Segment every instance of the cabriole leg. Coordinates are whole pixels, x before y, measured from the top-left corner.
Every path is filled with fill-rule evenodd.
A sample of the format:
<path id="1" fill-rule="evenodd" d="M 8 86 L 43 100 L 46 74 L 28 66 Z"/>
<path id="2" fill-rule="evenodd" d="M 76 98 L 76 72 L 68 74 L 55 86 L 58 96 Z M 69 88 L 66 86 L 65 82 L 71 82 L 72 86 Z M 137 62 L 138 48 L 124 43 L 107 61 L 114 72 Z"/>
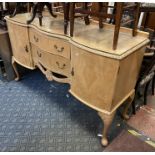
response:
<path id="1" fill-rule="evenodd" d="M 18 81 L 20 80 L 20 76 L 17 69 L 15 60 L 14 59 L 13 57 L 12 59 L 12 65 L 15 72 L 16 76 L 15 80 Z"/>
<path id="2" fill-rule="evenodd" d="M 122 114 L 124 119 L 127 119 L 125 120 L 129 119 L 128 110 L 130 106 L 134 99 L 135 94 L 135 90 L 127 100 L 127 104 L 124 109 L 123 114 Z"/>
<path id="3" fill-rule="evenodd" d="M 103 146 L 107 146 L 108 144 L 107 134 L 110 126 L 113 120 L 115 113 L 114 111 L 113 113 L 109 115 L 104 113 L 98 112 L 100 113 L 98 113 L 102 120 L 104 124 L 104 126 L 102 134 L 102 138 L 101 142 Z"/>

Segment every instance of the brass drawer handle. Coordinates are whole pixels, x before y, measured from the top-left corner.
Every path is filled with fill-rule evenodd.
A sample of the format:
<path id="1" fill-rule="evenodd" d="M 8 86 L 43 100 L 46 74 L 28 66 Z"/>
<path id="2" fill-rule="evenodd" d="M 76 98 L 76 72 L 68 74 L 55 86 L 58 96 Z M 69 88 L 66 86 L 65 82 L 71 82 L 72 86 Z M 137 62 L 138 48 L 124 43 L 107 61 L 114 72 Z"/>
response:
<path id="1" fill-rule="evenodd" d="M 24 48 L 27 53 L 29 52 L 27 44 Z"/>
<path id="2" fill-rule="evenodd" d="M 42 54 L 38 52 L 38 49 L 37 52 L 38 57 L 41 57 L 42 55 Z"/>
<path id="3" fill-rule="evenodd" d="M 64 47 L 62 47 L 59 49 L 57 45 L 54 45 L 54 47 L 57 51 L 58 52 L 63 52 L 64 51 Z"/>
<path id="4" fill-rule="evenodd" d="M 63 64 L 62 67 L 58 61 L 56 63 L 58 67 L 58 68 L 63 69 L 65 68 L 66 64 Z"/>
<path id="5" fill-rule="evenodd" d="M 34 34 L 34 38 L 35 42 L 38 42 L 39 40 Z"/>

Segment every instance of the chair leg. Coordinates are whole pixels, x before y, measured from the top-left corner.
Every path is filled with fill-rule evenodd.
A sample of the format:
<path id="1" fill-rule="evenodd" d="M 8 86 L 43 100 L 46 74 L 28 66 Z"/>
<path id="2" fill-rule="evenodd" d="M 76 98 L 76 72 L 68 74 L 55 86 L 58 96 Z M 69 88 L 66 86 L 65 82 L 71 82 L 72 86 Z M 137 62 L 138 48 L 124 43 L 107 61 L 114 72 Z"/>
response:
<path id="1" fill-rule="evenodd" d="M 75 7 L 75 3 L 73 2 L 71 3 L 70 4 L 70 36 L 73 37 L 74 27 L 74 21 Z"/>
<path id="2" fill-rule="evenodd" d="M 137 32 L 137 28 L 139 16 L 139 12 L 140 4 L 139 3 L 135 3 L 138 5 L 135 7 L 134 14 L 134 20 L 133 31 L 132 35 L 135 36 L 136 36 Z"/>
<path id="3" fill-rule="evenodd" d="M 116 50 L 118 41 L 119 32 L 121 21 L 122 14 L 123 10 L 123 3 L 122 2 L 118 2 L 116 5 L 116 9 L 115 24 L 114 36 L 113 45 L 113 50 Z"/>
<path id="4" fill-rule="evenodd" d="M 152 80 L 152 95 L 154 95 L 154 91 L 155 81 L 155 74 Z"/>
<path id="5" fill-rule="evenodd" d="M 90 16 L 85 16 L 87 17 L 84 17 L 85 24 L 88 25 L 90 24 L 89 17 Z M 88 2 L 84 2 L 84 9 L 87 10 L 88 10 Z"/>
<path id="6" fill-rule="evenodd" d="M 10 18 L 14 18 L 12 17 L 16 16 L 18 8 L 19 6 L 17 1 L 16 4 L 15 9 L 12 15 L 10 15 Z"/>
<path id="7" fill-rule="evenodd" d="M 147 82 L 147 83 L 144 90 L 144 105 L 148 104 L 147 103 L 147 94 L 149 86 L 149 85 L 151 81 Z"/>
<path id="8" fill-rule="evenodd" d="M 34 5 L 32 9 L 32 15 L 31 19 L 27 21 L 27 24 L 30 24 L 34 19 L 36 15 L 37 11 L 38 3 Z"/>
<path id="9" fill-rule="evenodd" d="M 67 34 L 68 23 L 69 19 L 69 13 L 70 3 L 68 2 L 64 2 L 66 3 L 63 3 L 64 17 L 64 34 Z"/>
<path id="10" fill-rule="evenodd" d="M 116 2 L 114 2 L 114 8 L 112 12 L 113 16 L 116 12 Z M 115 24 L 115 19 L 111 18 L 110 19 L 109 24 Z"/>
<path id="11" fill-rule="evenodd" d="M 38 13 L 39 23 L 41 27 L 42 25 L 42 19 L 43 17 L 42 12 L 45 5 L 45 3 L 38 3 Z"/>
<path id="12" fill-rule="evenodd" d="M 135 103 L 135 98 L 132 103 L 132 112 L 135 116 L 136 112 L 136 108 Z"/>
<path id="13" fill-rule="evenodd" d="M 103 21 L 101 20 L 103 20 L 101 16 L 99 16 L 99 27 L 100 29 L 103 28 Z M 99 13 L 102 13 L 102 6 L 103 8 L 102 2 L 99 2 L 98 5 L 99 9 Z"/>
<path id="14" fill-rule="evenodd" d="M 58 16 L 54 14 L 53 15 L 53 11 L 50 3 L 48 2 L 46 2 L 45 5 L 46 5 L 49 12 L 52 17 L 56 18 Z"/>

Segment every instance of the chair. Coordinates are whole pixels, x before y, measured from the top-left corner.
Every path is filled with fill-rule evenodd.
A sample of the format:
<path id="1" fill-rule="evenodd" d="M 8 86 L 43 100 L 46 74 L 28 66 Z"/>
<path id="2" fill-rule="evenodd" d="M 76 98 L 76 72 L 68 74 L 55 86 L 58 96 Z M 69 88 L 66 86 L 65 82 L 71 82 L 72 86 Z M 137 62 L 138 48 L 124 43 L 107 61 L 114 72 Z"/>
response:
<path id="1" fill-rule="evenodd" d="M 30 24 L 34 19 L 37 14 L 38 14 L 39 22 L 40 26 L 42 26 L 42 20 L 43 16 L 42 13 L 44 9 L 45 5 L 46 6 L 51 16 L 55 18 L 57 17 L 53 12 L 51 5 L 49 2 L 37 2 L 37 3 L 33 5 L 32 14 L 32 15 L 31 19 L 27 21 L 27 24 Z"/>
<path id="2" fill-rule="evenodd" d="M 142 22 L 141 29 L 150 33 L 150 43 L 146 48 L 146 49 L 143 60 L 141 69 L 137 82 L 135 89 L 137 95 L 135 95 L 135 99 L 134 99 L 132 104 L 133 114 L 136 114 L 136 107 L 139 107 L 139 105 L 136 105 L 136 97 L 142 97 L 141 96 L 141 95 L 139 96 L 140 88 L 144 85 L 145 85 L 144 89 L 144 93 L 142 95 L 144 99 L 144 105 L 148 104 L 147 103 L 147 96 L 150 84 L 152 80 L 152 83 L 151 87 L 152 95 L 154 95 L 155 77 L 155 42 L 155 25 L 149 25 L 148 20 L 149 14 L 155 12 L 155 7 L 145 6 L 141 6 L 140 9 L 140 13 L 143 12 L 144 14 Z"/>
<path id="3" fill-rule="evenodd" d="M 139 107 L 139 105 L 136 105 L 136 101 L 139 97 L 143 96 L 144 100 L 143 104 L 146 105 L 147 103 L 147 96 L 150 84 L 152 80 L 152 95 L 154 95 L 155 76 L 155 29 L 150 36 L 151 36 L 150 39 L 151 40 L 149 45 L 147 46 L 146 51 L 144 55 L 144 56 L 141 69 L 140 72 L 136 85 L 135 90 L 135 99 L 134 99 L 132 104 L 133 114 L 136 114 L 136 107 Z M 144 91 L 142 95 L 140 93 L 140 87 L 141 89 L 144 85 Z"/>
<path id="4" fill-rule="evenodd" d="M 102 20 L 106 18 L 114 19 L 115 21 L 114 35 L 113 42 L 113 49 L 116 50 L 118 41 L 119 32 L 121 21 L 122 15 L 125 10 L 132 11 L 134 12 L 133 27 L 133 31 L 132 35 L 135 36 L 136 36 L 137 32 L 137 28 L 139 13 L 139 8 L 140 4 L 138 3 L 131 4 L 125 5 L 125 3 L 120 2 L 116 2 L 114 6 L 110 6 L 106 3 L 98 3 L 99 7 L 98 11 L 95 12 L 87 7 L 87 4 L 89 3 L 84 3 L 84 5 L 85 7 L 80 8 L 76 8 L 75 5 L 76 3 L 74 2 L 70 4 L 70 36 L 73 37 L 74 27 L 74 20 L 77 16 L 76 17 L 76 13 L 79 13 L 85 17 L 85 21 L 89 21 L 89 18 L 87 17 L 95 15 L 96 16 L 99 18 L 99 28 L 103 28 L 103 25 Z M 113 15 L 107 12 L 108 8 L 112 8 L 115 10 Z M 89 24 L 89 22 L 85 23 L 88 24 Z M 130 22 L 132 22 L 131 20 Z"/>
<path id="5" fill-rule="evenodd" d="M 17 13 L 23 13 L 27 12 L 27 7 L 28 3 L 24 2 L 16 2 L 14 10 L 12 14 L 10 12 L 10 18 L 11 18 L 15 17 Z M 11 4 L 12 3 L 9 3 L 9 7 Z"/>

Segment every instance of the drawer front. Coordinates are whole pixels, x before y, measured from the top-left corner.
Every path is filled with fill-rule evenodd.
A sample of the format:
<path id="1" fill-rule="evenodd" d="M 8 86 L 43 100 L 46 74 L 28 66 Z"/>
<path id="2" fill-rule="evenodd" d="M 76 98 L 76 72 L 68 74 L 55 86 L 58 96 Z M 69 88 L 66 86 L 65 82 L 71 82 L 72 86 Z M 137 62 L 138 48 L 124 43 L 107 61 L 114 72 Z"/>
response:
<path id="1" fill-rule="evenodd" d="M 49 53 L 39 49 L 39 48 L 34 45 L 32 45 L 32 50 L 34 61 L 35 64 L 39 63 L 38 62 L 42 64 L 44 68 L 45 68 L 53 72 L 64 75 L 68 77 L 70 76 L 70 60 L 60 56 Z"/>
<path id="2" fill-rule="evenodd" d="M 52 37 L 47 36 L 36 31 L 32 29 L 30 29 L 30 42 L 31 42 L 40 48 L 45 51 L 47 51 L 56 55 L 59 55 L 66 58 L 70 59 L 70 44 L 66 41 L 62 39 L 59 39 Z"/>

